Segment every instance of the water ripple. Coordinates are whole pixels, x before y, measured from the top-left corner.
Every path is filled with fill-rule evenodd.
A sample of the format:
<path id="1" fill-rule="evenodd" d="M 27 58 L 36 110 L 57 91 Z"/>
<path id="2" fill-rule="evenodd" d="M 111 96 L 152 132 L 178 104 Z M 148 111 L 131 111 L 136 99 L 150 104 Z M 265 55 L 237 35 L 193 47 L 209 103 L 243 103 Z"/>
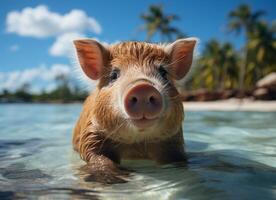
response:
<path id="1" fill-rule="evenodd" d="M 71 142 L 72 129 L 81 109 L 81 105 L 76 104 L 68 105 L 0 105 L 0 113 L 6 113 L 0 117 L 0 199 L 28 199 L 32 198 L 53 199 L 275 199 L 276 189 L 276 113 L 246 112 L 186 112 L 184 127 L 184 134 L 188 159 L 188 164 L 157 166 L 147 161 L 124 161 L 123 165 L 134 170 L 126 179 L 128 183 L 111 185 L 105 185 L 98 183 L 84 181 L 78 172 L 80 166 L 84 165 L 77 154 L 73 152 Z"/>

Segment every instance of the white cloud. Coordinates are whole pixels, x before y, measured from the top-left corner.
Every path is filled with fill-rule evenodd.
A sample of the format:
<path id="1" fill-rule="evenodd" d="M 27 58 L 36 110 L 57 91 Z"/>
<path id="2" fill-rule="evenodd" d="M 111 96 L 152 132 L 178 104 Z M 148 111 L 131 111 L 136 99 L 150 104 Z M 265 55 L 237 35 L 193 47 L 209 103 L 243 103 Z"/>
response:
<path id="1" fill-rule="evenodd" d="M 69 66 L 61 64 L 55 64 L 48 68 L 45 66 L 41 66 L 37 68 L 33 68 L 27 69 L 20 71 L 4 72 L 0 72 L 0 91 L 4 89 L 7 89 L 11 91 L 14 91 L 22 86 L 23 84 L 28 83 L 35 86 L 36 87 L 32 89 L 38 90 L 37 91 L 43 88 L 49 88 L 50 85 L 53 89 L 53 82 L 58 75 L 67 75 L 71 72 L 71 68 Z"/>
<path id="2" fill-rule="evenodd" d="M 22 36 L 30 36 L 34 37 L 41 38 L 52 36 L 57 36 L 65 33 L 72 32 L 84 33 L 82 32 L 90 31 L 100 35 L 101 31 L 101 27 L 99 23 L 93 17 L 88 17 L 86 13 L 82 10 L 76 9 L 72 10 L 68 13 L 62 15 L 58 13 L 50 11 L 46 5 L 40 5 L 34 8 L 27 7 L 20 11 L 12 11 L 8 13 L 6 20 L 6 31 L 9 33 L 15 33 Z"/>
<path id="3" fill-rule="evenodd" d="M 19 50 L 19 46 L 17 44 L 13 44 L 15 45 L 10 46 L 9 50 L 12 52 L 15 52 Z"/>
<path id="4" fill-rule="evenodd" d="M 75 39 L 84 38 L 85 36 L 81 34 L 77 33 L 66 33 L 62 35 L 57 37 L 55 42 L 54 43 L 50 48 L 49 51 L 50 54 L 54 56 L 67 56 L 71 57 L 73 54 L 73 49 L 74 51 L 73 44 L 73 40 Z"/>
<path id="5" fill-rule="evenodd" d="M 62 35 L 61 35 L 56 38 L 56 40 L 50 48 L 49 51 L 50 55 L 55 56 L 65 56 L 70 58 L 75 57 L 74 51 L 73 40 L 77 39 L 88 38 L 88 37 L 83 34 L 77 33 L 66 33 Z M 102 44 L 107 46 L 108 44 L 108 43 L 103 41 L 99 41 L 99 39 L 94 37 L 95 38 L 89 38 L 100 42 Z"/>

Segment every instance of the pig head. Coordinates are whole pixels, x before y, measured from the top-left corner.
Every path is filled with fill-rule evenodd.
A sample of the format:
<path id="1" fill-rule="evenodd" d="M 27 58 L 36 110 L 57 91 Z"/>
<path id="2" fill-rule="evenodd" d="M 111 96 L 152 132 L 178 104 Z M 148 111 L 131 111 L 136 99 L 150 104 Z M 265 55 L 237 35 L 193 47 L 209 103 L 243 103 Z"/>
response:
<path id="1" fill-rule="evenodd" d="M 196 39 L 192 38 L 178 40 L 173 43 L 165 45 L 161 45 L 141 42 L 122 42 L 114 45 L 104 46 L 95 40 L 83 39 L 74 41 L 79 62 L 83 71 L 89 78 L 98 82 L 97 87 L 86 100 L 80 117 L 75 127 L 73 139 L 74 149 L 79 152 L 82 158 L 88 163 L 97 163 L 94 161 L 100 158 L 111 164 L 115 168 L 116 163 L 119 163 L 121 159 L 150 159 L 160 163 L 176 162 L 185 160 L 183 135 L 182 132 L 182 124 L 184 116 L 183 107 L 179 92 L 176 87 L 176 83 L 181 81 L 190 69 L 193 59 L 193 55 Z"/>

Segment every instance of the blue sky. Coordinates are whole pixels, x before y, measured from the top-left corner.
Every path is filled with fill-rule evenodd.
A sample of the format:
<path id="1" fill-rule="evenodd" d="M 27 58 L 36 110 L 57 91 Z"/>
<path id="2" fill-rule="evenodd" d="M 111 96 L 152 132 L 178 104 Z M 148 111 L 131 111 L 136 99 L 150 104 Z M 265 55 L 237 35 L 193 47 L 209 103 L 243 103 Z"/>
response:
<path id="1" fill-rule="evenodd" d="M 241 47 L 244 37 L 226 33 L 227 14 L 241 3 L 247 3 L 251 5 L 253 10 L 262 9 L 268 13 L 264 18 L 271 22 L 276 18 L 276 1 L 272 0 L 256 0 L 248 1 L 234 0 L 230 1 L 226 0 L 209 0 L 203 1 L 197 0 L 189 1 L 185 0 L 179 1 L 152 1 L 154 0 L 140 1 L 136 0 L 130 1 L 125 0 L 117 1 L 106 0 L 98 1 L 90 1 L 86 0 L 78 1 L 56 1 L 2 0 L 0 3 L 0 36 L 1 45 L 0 50 L 0 88 L 7 87 L 15 88 L 20 84 L 29 81 L 38 85 L 44 81 L 44 84 L 51 84 L 53 76 L 49 75 L 40 76 L 42 74 L 71 73 L 70 60 L 67 55 L 66 39 L 79 36 L 90 37 L 95 37 L 104 42 L 113 42 L 123 40 L 141 40 L 145 39 L 145 34 L 137 31 L 137 27 L 141 25 L 142 21 L 139 17 L 141 13 L 145 12 L 150 4 L 163 4 L 165 13 L 173 13 L 178 15 L 182 19 L 174 24 L 189 36 L 199 37 L 201 41 L 201 47 L 207 41 L 212 38 L 216 38 L 222 41 L 230 41 L 234 43 L 236 48 Z M 44 13 L 43 24 L 33 19 L 39 17 L 41 12 Z M 13 17 L 8 17 L 11 13 L 16 11 Z M 70 23 L 72 17 L 74 22 Z M 49 88 L 54 87 L 53 83 Z M 71 11 L 77 9 L 77 12 Z"/>

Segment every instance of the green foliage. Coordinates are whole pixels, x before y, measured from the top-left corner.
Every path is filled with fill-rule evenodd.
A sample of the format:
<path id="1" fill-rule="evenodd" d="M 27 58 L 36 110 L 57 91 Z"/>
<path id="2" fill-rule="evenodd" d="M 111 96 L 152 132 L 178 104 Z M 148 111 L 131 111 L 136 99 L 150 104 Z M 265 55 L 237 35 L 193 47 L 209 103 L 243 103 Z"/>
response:
<path id="1" fill-rule="evenodd" d="M 166 15 L 164 14 L 162 5 L 151 5 L 148 12 L 141 15 L 141 19 L 145 22 L 145 25 L 141 27 L 143 28 L 141 29 L 146 30 L 147 34 L 147 41 L 150 41 L 153 36 L 158 33 L 160 33 L 159 34 L 161 38 L 161 42 L 169 42 L 174 40 L 175 39 L 184 37 L 184 35 L 178 28 L 171 26 L 171 23 L 176 20 L 179 20 L 179 16 L 171 14 L 170 15 Z"/>
<path id="2" fill-rule="evenodd" d="M 249 5 L 242 4 L 228 14 L 228 21 L 227 26 L 229 31 L 238 34 L 245 34 L 246 41 L 242 49 L 236 50 L 230 42 L 222 43 L 215 39 L 208 41 L 204 46 L 202 53 L 198 59 L 191 73 L 190 79 L 186 83 L 185 89 L 191 90 L 200 89 L 207 89 L 211 91 L 218 90 L 234 89 L 245 90 L 249 90 L 255 87 L 257 81 L 269 73 L 276 71 L 276 23 L 269 24 L 261 18 L 266 14 L 263 10 L 252 11 Z M 63 75 L 59 75 L 56 79 L 57 88 L 50 92 L 43 91 L 39 94 L 30 94 L 30 85 L 26 84 L 13 93 L 5 90 L 0 95 L 0 101 L 23 102 L 62 102 L 83 101 L 88 94 L 82 90 L 67 77 Z M 164 14 L 162 5 L 153 5 L 149 7 L 148 12 L 141 15 L 141 17 L 144 22 L 143 30 L 147 31 L 147 40 L 150 41 L 154 35 L 159 34 L 161 38 L 161 42 L 169 42 L 179 38 L 184 37 L 183 33 L 177 28 L 171 25 L 174 21 L 179 20 L 179 16 L 171 14 L 170 15 Z"/>
<path id="3" fill-rule="evenodd" d="M 206 44 L 201 57 L 198 60 L 196 64 L 195 69 L 192 73 L 192 77 L 186 85 L 189 86 L 188 89 L 198 89 L 203 88 L 211 90 L 219 90 L 235 88 L 238 83 L 238 79 L 239 61 L 240 59 L 238 55 L 231 44 L 227 42 L 225 43 L 219 43 L 217 40 L 213 39 Z"/>
<path id="4" fill-rule="evenodd" d="M 275 58 L 276 48 L 276 30 L 275 25 L 270 25 L 266 22 L 260 18 L 265 15 L 265 11 L 259 10 L 253 12 L 249 5 L 244 4 L 229 13 L 229 20 L 228 27 L 231 32 L 241 33 L 241 30 L 243 30 L 245 34 L 246 38 L 246 42 L 243 49 L 241 53 L 243 57 L 243 62 L 240 66 L 239 76 L 239 87 L 241 90 L 248 89 L 254 87 L 256 83 L 260 78 L 273 71 L 276 71 L 276 62 Z"/>
<path id="5" fill-rule="evenodd" d="M 197 61 L 192 72 L 191 77 L 186 84 L 185 89 L 197 89 L 204 88 L 210 90 L 239 89 L 241 91 L 246 90 L 250 90 L 255 87 L 257 81 L 269 73 L 276 71 L 276 27 L 275 23 L 271 25 L 261 19 L 266 14 L 263 10 L 252 11 L 251 7 L 246 4 L 242 4 L 228 14 L 228 21 L 227 25 L 229 32 L 234 32 L 237 34 L 245 33 L 246 41 L 242 49 L 236 50 L 230 42 L 222 43 L 215 39 L 210 40 L 204 45 L 204 49 L 200 57 Z M 153 5 L 149 7 L 149 11 L 141 16 L 145 23 L 144 27 L 147 32 L 147 40 L 150 40 L 154 34 L 159 33 L 163 39 L 162 41 L 172 41 L 171 33 L 177 36 L 181 35 L 179 30 L 170 25 L 173 20 L 180 19 L 175 15 L 164 15 L 162 6 Z"/>
<path id="6" fill-rule="evenodd" d="M 29 92 L 30 86 L 29 84 L 23 84 L 23 86 L 13 93 L 8 91 L 9 90 L 4 90 L 0 96 L 0 102 L 44 102 L 63 103 L 67 103 L 77 101 L 82 101 L 87 97 L 88 93 L 85 91 L 80 89 L 77 84 L 72 84 L 67 76 L 63 75 L 61 75 L 56 77 L 57 88 L 50 92 L 47 92 L 43 91 L 39 94 L 36 94 Z"/>

